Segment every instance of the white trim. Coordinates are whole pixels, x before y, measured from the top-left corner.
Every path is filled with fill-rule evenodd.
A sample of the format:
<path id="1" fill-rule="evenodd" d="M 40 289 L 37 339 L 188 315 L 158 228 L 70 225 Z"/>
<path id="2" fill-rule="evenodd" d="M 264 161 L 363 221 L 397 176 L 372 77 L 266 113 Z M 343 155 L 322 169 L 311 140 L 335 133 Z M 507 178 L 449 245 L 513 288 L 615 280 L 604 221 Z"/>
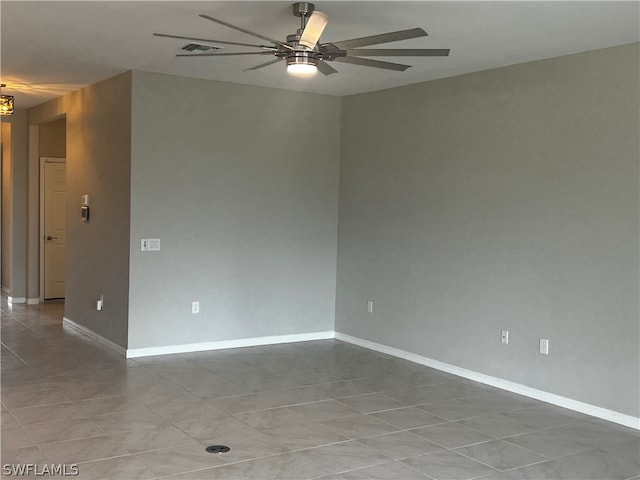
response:
<path id="1" fill-rule="evenodd" d="M 542 401 L 629 427 L 640 430 L 640 418 L 625 414 L 547 392 L 513 382 L 452 365 L 402 350 L 348 335 L 339 332 L 335 332 L 336 339 L 427 366 L 449 373 Z"/>
<path id="2" fill-rule="evenodd" d="M 36 298 L 27 298 L 27 304 L 30 305 L 35 305 L 40 303 L 40 298 L 38 297 L 34 297 Z"/>
<path id="3" fill-rule="evenodd" d="M 309 333 L 258 337 L 220 341 L 173 345 L 128 349 L 126 353 L 127 358 L 133 358 L 160 355 L 204 351 L 243 347 L 298 342 L 328 339 L 334 338 L 334 332 L 331 331 Z"/>
<path id="4" fill-rule="evenodd" d="M 14 297 L 8 296 L 7 302 L 10 304 L 25 304 L 26 302 L 26 297 Z"/>
<path id="5" fill-rule="evenodd" d="M 81 333 L 101 343 L 106 346 L 111 348 L 124 356 L 126 353 L 126 349 L 110 340 L 95 332 L 82 325 L 81 325 L 66 317 L 63 317 L 63 325 L 70 327 L 77 330 Z"/>

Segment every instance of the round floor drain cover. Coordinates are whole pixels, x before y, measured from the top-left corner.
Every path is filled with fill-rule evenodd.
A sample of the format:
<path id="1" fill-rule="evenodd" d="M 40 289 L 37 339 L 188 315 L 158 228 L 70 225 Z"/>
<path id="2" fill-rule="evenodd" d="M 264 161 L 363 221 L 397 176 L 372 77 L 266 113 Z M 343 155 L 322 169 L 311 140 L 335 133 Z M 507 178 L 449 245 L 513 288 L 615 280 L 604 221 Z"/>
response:
<path id="1" fill-rule="evenodd" d="M 211 445 L 206 448 L 206 451 L 210 453 L 225 453 L 230 451 L 230 447 L 223 445 Z"/>

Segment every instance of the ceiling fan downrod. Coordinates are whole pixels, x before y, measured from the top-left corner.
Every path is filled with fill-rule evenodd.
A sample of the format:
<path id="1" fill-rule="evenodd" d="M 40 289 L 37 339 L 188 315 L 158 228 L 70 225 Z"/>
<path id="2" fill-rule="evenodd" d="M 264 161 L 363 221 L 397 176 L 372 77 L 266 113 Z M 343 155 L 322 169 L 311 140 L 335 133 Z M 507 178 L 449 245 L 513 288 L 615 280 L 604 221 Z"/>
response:
<path id="1" fill-rule="evenodd" d="M 292 5 L 293 15 L 300 18 L 301 26 L 298 31 L 298 35 L 301 35 L 305 28 L 308 20 L 311 15 L 315 9 L 315 4 L 308 2 L 297 2 Z"/>

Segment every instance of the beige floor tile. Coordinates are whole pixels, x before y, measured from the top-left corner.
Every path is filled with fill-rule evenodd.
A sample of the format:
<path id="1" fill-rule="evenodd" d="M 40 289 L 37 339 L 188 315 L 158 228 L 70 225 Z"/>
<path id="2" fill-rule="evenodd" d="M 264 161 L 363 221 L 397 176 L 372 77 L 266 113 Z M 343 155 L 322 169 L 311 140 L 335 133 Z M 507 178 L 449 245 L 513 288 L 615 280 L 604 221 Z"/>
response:
<path id="1" fill-rule="evenodd" d="M 103 459 L 125 455 L 129 453 L 117 442 L 108 436 L 90 437 L 89 438 L 59 442 L 45 444 L 39 445 L 42 453 L 49 463 L 63 463 L 67 464 L 84 462 L 94 460 Z"/>

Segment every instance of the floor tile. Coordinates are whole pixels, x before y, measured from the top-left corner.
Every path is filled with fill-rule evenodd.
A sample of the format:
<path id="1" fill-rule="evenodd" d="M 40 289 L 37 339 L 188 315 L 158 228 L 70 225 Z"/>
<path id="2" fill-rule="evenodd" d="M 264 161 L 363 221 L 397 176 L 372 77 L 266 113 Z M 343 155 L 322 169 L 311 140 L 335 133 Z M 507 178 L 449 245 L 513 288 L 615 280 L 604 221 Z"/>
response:
<path id="1" fill-rule="evenodd" d="M 0 430 L 5 430 L 5 429 L 18 427 L 20 425 L 11 413 L 7 411 L 3 411 L 0 415 Z"/>
<path id="2" fill-rule="evenodd" d="M 256 429 L 233 417 L 219 417 L 219 418 L 195 420 L 186 422 L 179 422 L 175 424 L 179 429 L 195 439 L 200 440 L 206 440 L 218 438 L 222 440 L 226 437 L 236 436 L 244 436 L 249 437 L 259 433 Z"/>
<path id="3" fill-rule="evenodd" d="M 339 474 L 322 477 L 322 480 L 426 480 L 428 477 L 414 469 L 407 466 L 401 463 L 395 462 L 390 462 L 382 464 L 355 470 Z"/>
<path id="4" fill-rule="evenodd" d="M 308 422 L 311 420 L 304 415 L 297 412 L 291 407 L 278 408 L 249 412 L 238 413 L 233 415 L 233 417 L 255 428 L 266 428 L 277 427 Z"/>
<path id="5" fill-rule="evenodd" d="M 280 444 L 273 438 L 236 419 L 230 418 L 208 420 L 204 422 L 193 422 L 176 424 L 178 428 L 199 441 L 203 447 L 207 445 L 226 445 L 230 447 L 231 451 L 221 456 L 217 464 L 234 462 L 258 458 L 287 452 L 290 449 Z"/>
<path id="6" fill-rule="evenodd" d="M 64 403 L 69 403 L 69 398 L 61 394 L 58 390 L 52 389 L 46 390 L 9 393 L 2 391 L 2 402 L 10 409 L 15 408 Z"/>
<path id="7" fill-rule="evenodd" d="M 277 442 L 292 450 L 296 450 L 303 449 L 347 441 L 348 438 L 339 434 L 332 430 L 320 424 L 306 422 L 308 423 L 298 423 L 276 427 L 260 429 L 263 433 Z"/>
<path id="8" fill-rule="evenodd" d="M 329 398 L 322 387 L 313 386 L 311 387 L 305 387 L 253 394 L 217 399 L 210 402 L 214 406 L 229 414 L 296 405 L 319 401 L 328 400 Z"/>
<path id="9" fill-rule="evenodd" d="M 84 384 L 68 387 L 64 391 L 64 395 L 70 400 L 74 401 L 116 396 L 126 393 L 126 388 L 124 385 L 120 385 L 110 382 L 108 383 L 88 384 Z"/>
<path id="10" fill-rule="evenodd" d="M 496 471 L 486 465 L 482 464 L 451 451 L 441 451 L 431 454 L 411 458 L 403 461 L 403 463 L 423 473 L 436 480 L 465 480 L 485 477 Z"/>
<path id="11" fill-rule="evenodd" d="M 413 407 L 404 408 L 375 413 L 371 414 L 376 418 L 390 424 L 402 429 L 410 429 L 433 425 L 443 423 L 448 423 L 448 421 L 442 418 L 431 414 L 421 409 Z"/>
<path id="12" fill-rule="evenodd" d="M 343 397 L 375 392 L 377 390 L 371 386 L 369 379 L 358 379 L 356 380 L 348 380 L 323 384 L 316 386 L 329 398 L 335 399 Z"/>
<path id="13" fill-rule="evenodd" d="M 495 409 L 487 408 L 485 406 L 477 404 L 470 399 L 457 399 L 441 403 L 434 403 L 426 405 L 421 405 L 417 407 L 432 414 L 446 419 L 452 421 L 456 421 L 488 414 L 495 412 Z"/>
<path id="14" fill-rule="evenodd" d="M 172 423 L 194 420 L 200 418 L 214 418 L 226 416 L 224 412 L 206 401 L 191 395 L 186 395 L 183 397 L 177 397 L 161 405 L 157 405 L 149 406 L 150 411 Z"/>
<path id="15" fill-rule="evenodd" d="M 63 463 L 68 464 L 108 458 L 125 455 L 128 453 L 119 443 L 107 436 L 101 436 L 74 440 L 43 444 L 39 446 L 45 458 L 51 463 Z"/>
<path id="16" fill-rule="evenodd" d="M 78 464 L 78 470 L 79 474 L 77 478 L 84 480 L 150 480 L 156 478 L 154 474 L 137 458 L 130 456 L 124 456 L 103 460 L 94 461 Z"/>
<path id="17" fill-rule="evenodd" d="M 221 456 L 211 454 L 206 452 L 204 446 L 200 448 L 195 448 L 191 446 L 181 447 L 162 450 L 156 450 L 139 454 L 133 455 L 134 458 L 138 459 L 151 471 L 157 476 L 161 477 L 204 469 L 223 464 L 224 461 Z"/>
<path id="18" fill-rule="evenodd" d="M 370 415 L 355 415 L 322 422 L 322 425 L 340 434 L 352 439 L 355 439 L 388 433 L 399 430 L 398 428 L 381 421 Z"/>
<path id="19" fill-rule="evenodd" d="M 70 403 L 60 404 L 38 406 L 12 409 L 10 413 L 22 426 L 27 425 L 55 421 L 70 420 L 84 416 Z M 11 416 L 6 419 L 10 420 Z"/>
<path id="20" fill-rule="evenodd" d="M 318 422 L 340 418 L 354 415 L 358 413 L 357 411 L 334 400 L 327 400 L 318 402 L 308 403 L 291 407 L 292 411 L 304 416 L 311 421 L 318 421 Z"/>
<path id="21" fill-rule="evenodd" d="M 538 430 L 534 425 L 509 416 L 509 412 L 499 413 L 481 416 L 470 419 L 462 420 L 456 423 L 486 434 L 495 438 L 502 438 Z"/>
<path id="22" fill-rule="evenodd" d="M 157 427 L 132 431 L 110 435 L 112 439 L 125 449 L 130 453 L 138 453 L 151 450 L 156 450 L 164 448 L 185 445 L 193 445 L 196 449 L 196 445 L 200 445 L 196 440 L 190 437 L 177 428 L 168 424 Z"/>
<path id="23" fill-rule="evenodd" d="M 411 406 L 440 402 L 477 395 L 484 392 L 474 387 L 457 381 L 448 381 L 448 382 L 440 384 L 417 387 L 410 386 L 404 389 L 396 389 L 384 391 L 385 395 Z"/>
<path id="24" fill-rule="evenodd" d="M 445 423 L 412 430 L 410 431 L 433 442 L 441 445 L 447 448 L 454 448 L 494 440 L 494 438 L 466 427 L 458 423 Z"/>
<path id="25" fill-rule="evenodd" d="M 315 462 L 307 456 L 303 454 L 294 452 L 257 459 L 216 468 L 211 471 L 211 478 L 223 480 L 254 479 L 277 480 L 297 480 L 314 478 L 317 476 L 327 474 L 328 470 Z"/>
<path id="26" fill-rule="evenodd" d="M 111 434 L 157 427 L 167 422 L 163 419 L 150 411 L 132 411 L 127 412 L 120 412 L 96 416 L 88 419 L 98 425 L 104 433 Z"/>
<path id="27" fill-rule="evenodd" d="M 31 446 L 16 448 L 8 448 L 3 444 L 1 454 L 3 465 L 12 464 L 41 464 L 47 461 L 40 449 L 36 446 Z"/>
<path id="28" fill-rule="evenodd" d="M 200 381 L 189 383 L 183 383 L 184 388 L 198 397 L 205 400 L 244 395 L 254 393 L 256 392 L 248 386 L 233 382 L 224 380 L 222 381 L 219 380 L 214 382 Z"/>
<path id="29" fill-rule="evenodd" d="M 443 447 L 429 441 L 410 432 L 403 431 L 360 439 L 358 441 L 362 444 L 394 460 L 399 460 L 411 457 L 435 452 L 443 449 Z"/>
<path id="30" fill-rule="evenodd" d="M 640 444 L 635 439 L 615 447 L 589 450 L 575 454 L 525 467 L 513 469 L 487 478 L 498 480 L 517 480 L 521 479 L 542 480 L 620 480 L 634 478 L 640 474 Z"/>
<path id="31" fill-rule="evenodd" d="M 500 470 L 506 470 L 547 460 L 549 458 L 542 455 L 499 440 L 487 442 L 454 449 L 455 451 L 480 462 Z"/>
<path id="32" fill-rule="evenodd" d="M 75 419 L 66 421 L 43 423 L 32 425 L 26 425 L 25 430 L 34 440 L 37 444 L 57 442 L 99 436 L 104 436 L 106 432 L 94 421 L 87 419 Z"/>
<path id="33" fill-rule="evenodd" d="M 146 410 L 142 404 L 134 399 L 126 395 L 84 400 L 72 403 L 71 405 L 77 412 L 79 418 L 83 418 L 112 413 L 130 411 L 137 411 Z"/>
<path id="34" fill-rule="evenodd" d="M 24 429 L 18 425 L 2 430 L 1 445 L 3 449 L 14 449 L 36 445 L 36 443 L 31 435 Z"/>
<path id="35" fill-rule="evenodd" d="M 574 423 L 578 421 L 568 416 L 557 412 L 553 408 L 529 407 L 509 411 L 480 416 L 470 419 L 463 420 L 458 423 L 496 438 L 502 438 L 552 427 L 560 426 L 564 424 Z"/>
<path id="36" fill-rule="evenodd" d="M 341 403 L 362 413 L 370 413 L 397 408 L 401 408 L 405 405 L 400 402 L 392 399 L 380 393 L 371 393 L 360 395 L 336 399 Z"/>
<path id="37" fill-rule="evenodd" d="M 560 426 L 553 429 L 566 435 L 570 435 L 579 440 L 585 444 L 595 448 L 611 446 L 628 441 L 638 440 L 637 432 L 630 431 L 630 429 L 622 428 L 613 428 L 609 426 L 600 424 L 595 424 L 589 421 L 584 421 Z"/>
<path id="38" fill-rule="evenodd" d="M 536 452 L 551 458 L 560 457 L 576 453 L 593 448 L 598 439 L 591 436 L 582 436 L 558 427 L 557 429 L 546 429 L 526 434 L 509 437 L 504 439 L 507 442 Z"/>
<path id="39" fill-rule="evenodd" d="M 300 452 L 309 458 L 322 469 L 328 470 L 328 473 L 340 473 L 351 470 L 388 462 L 390 458 L 370 448 L 357 442 L 353 441 L 305 450 Z"/>

